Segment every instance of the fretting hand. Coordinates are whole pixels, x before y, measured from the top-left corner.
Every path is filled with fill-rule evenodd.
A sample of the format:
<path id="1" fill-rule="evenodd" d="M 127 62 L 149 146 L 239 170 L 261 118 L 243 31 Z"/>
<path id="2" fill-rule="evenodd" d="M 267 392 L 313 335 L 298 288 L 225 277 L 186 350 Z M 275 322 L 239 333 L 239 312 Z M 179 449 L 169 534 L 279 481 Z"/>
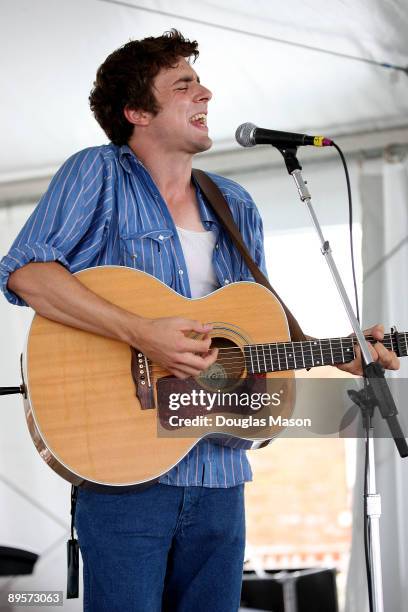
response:
<path id="1" fill-rule="evenodd" d="M 384 326 L 378 324 L 363 331 L 365 336 L 372 336 L 377 341 L 373 344 L 368 342 L 368 344 L 373 361 L 378 361 L 385 369 L 392 370 L 398 370 L 400 366 L 399 359 L 393 351 L 387 349 L 381 342 L 384 337 Z M 348 363 L 336 366 L 340 369 L 352 374 L 362 376 L 363 372 L 360 347 L 356 344 L 355 351 L 355 359 Z"/>

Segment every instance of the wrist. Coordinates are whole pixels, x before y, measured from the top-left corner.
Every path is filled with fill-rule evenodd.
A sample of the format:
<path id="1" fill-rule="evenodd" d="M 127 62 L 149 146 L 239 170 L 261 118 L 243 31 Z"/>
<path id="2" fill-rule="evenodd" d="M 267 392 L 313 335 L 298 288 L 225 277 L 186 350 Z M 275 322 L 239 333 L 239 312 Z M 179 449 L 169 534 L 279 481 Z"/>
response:
<path id="1" fill-rule="evenodd" d="M 126 312 L 123 318 L 120 333 L 120 339 L 131 346 L 139 346 L 143 341 L 147 324 L 149 319 L 140 316 L 130 312 Z"/>

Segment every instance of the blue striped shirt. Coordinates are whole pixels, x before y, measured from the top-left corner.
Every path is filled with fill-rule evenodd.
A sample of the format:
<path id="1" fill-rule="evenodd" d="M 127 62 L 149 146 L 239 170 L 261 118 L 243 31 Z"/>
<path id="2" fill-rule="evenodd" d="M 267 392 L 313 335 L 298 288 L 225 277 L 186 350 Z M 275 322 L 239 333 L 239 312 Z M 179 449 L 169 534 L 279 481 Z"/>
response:
<path id="1" fill-rule="evenodd" d="M 104 265 L 122 265 L 142 270 L 158 278 L 183 296 L 191 297 L 187 268 L 176 227 L 165 202 L 149 173 L 127 145 L 120 147 L 110 144 L 83 150 L 69 158 L 54 176 L 47 191 L 17 237 L 8 253 L 0 262 L 0 283 L 5 296 L 12 304 L 26 305 L 22 299 L 7 288 L 8 277 L 13 271 L 30 262 L 58 261 L 72 273 L 90 267 Z M 244 450 L 222 446 L 203 438 L 181 462 L 159 480 L 163 483 L 184 486 L 230 487 L 252 479 L 250 466 Z M 249 194 L 237 183 L 214 174 L 210 174 L 223 193 L 253 258 L 265 273 L 262 222 L 258 211 Z M 215 232 L 216 240 L 213 256 L 214 270 L 220 286 L 239 280 L 253 280 L 250 272 L 203 197 L 199 187 L 195 184 L 201 219 L 205 229 Z"/>

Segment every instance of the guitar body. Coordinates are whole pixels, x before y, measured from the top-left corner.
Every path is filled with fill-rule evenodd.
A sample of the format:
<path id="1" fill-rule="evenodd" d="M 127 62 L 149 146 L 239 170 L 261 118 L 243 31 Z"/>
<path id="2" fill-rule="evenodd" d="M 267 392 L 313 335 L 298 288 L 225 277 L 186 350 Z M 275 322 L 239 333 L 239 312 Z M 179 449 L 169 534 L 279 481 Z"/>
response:
<path id="1" fill-rule="evenodd" d="M 23 375 L 26 392 L 25 407 L 28 426 L 37 450 L 50 467 L 72 484 L 87 486 L 108 486 L 118 488 L 147 484 L 157 479 L 180 461 L 201 437 L 158 437 L 157 409 L 146 398 L 146 384 L 150 383 L 155 403 L 157 399 L 156 382 L 170 374 L 153 364 L 140 383 L 145 385 L 137 395 L 131 371 L 131 351 L 129 346 L 121 342 L 66 326 L 36 315 L 31 326 L 23 359 Z M 213 345 L 232 347 L 242 357 L 238 377 L 244 378 L 246 373 L 241 346 L 266 342 L 272 338 L 279 342 L 289 340 L 287 321 L 281 306 L 274 296 L 262 286 L 249 282 L 234 283 L 200 299 L 184 298 L 148 274 L 122 266 L 102 266 L 79 272 L 76 276 L 87 287 L 100 296 L 126 310 L 151 318 L 178 316 L 213 324 Z M 294 392 L 286 394 L 285 405 L 280 407 L 280 415 L 289 416 L 293 410 Z M 269 438 L 243 438 L 243 445 L 249 448 L 265 445 Z M 293 378 L 293 371 L 264 374 L 265 378 Z M 144 357 L 134 361 L 143 373 Z M 228 429 L 225 437 L 236 433 Z M 214 375 L 224 367 L 221 362 Z M 140 400 L 144 392 L 146 405 Z"/>

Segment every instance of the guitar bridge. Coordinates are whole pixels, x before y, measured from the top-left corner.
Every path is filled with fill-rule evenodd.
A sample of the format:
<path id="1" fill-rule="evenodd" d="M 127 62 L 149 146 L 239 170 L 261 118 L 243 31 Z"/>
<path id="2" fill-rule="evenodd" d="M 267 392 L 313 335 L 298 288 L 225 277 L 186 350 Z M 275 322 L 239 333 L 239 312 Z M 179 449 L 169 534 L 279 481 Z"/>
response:
<path id="1" fill-rule="evenodd" d="M 154 394 L 150 374 L 150 366 L 147 357 L 135 347 L 130 347 L 131 353 L 131 372 L 135 387 L 136 396 L 139 400 L 142 410 L 155 408 Z"/>

